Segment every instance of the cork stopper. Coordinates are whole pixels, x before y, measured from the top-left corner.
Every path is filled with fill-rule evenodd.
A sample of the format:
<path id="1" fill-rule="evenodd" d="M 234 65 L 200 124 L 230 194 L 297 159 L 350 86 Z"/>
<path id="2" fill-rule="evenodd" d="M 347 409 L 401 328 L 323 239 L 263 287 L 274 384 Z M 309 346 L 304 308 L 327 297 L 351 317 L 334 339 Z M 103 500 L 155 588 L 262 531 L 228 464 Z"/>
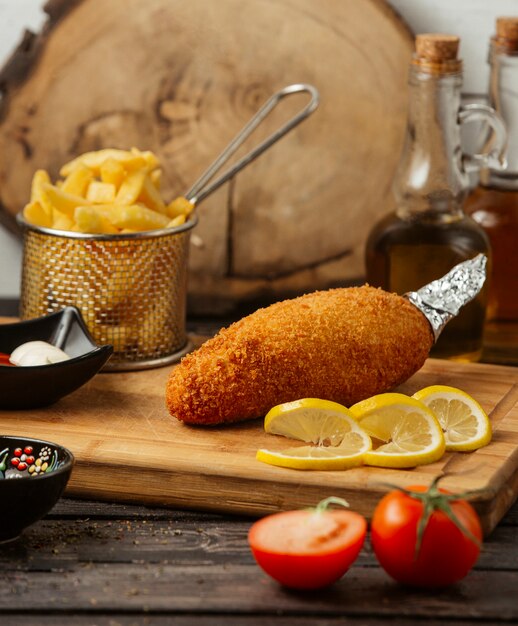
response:
<path id="1" fill-rule="evenodd" d="M 493 44 L 499 51 L 506 52 L 518 52 L 518 17 L 499 17 L 496 21 L 496 33 L 492 40 Z"/>
<path id="2" fill-rule="evenodd" d="M 438 34 L 427 33 L 416 35 L 416 52 L 414 56 L 413 63 L 420 66 L 420 68 L 431 73 L 438 74 L 445 74 L 456 73 L 460 71 L 462 67 L 462 61 L 457 58 L 460 42 L 460 38 L 454 35 Z"/>

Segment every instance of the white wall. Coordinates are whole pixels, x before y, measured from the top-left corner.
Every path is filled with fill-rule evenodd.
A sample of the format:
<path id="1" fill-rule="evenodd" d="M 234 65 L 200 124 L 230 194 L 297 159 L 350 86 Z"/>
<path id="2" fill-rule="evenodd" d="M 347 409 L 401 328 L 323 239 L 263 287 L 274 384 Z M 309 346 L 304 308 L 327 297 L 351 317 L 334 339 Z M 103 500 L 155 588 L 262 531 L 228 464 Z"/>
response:
<path id="1" fill-rule="evenodd" d="M 4 63 L 20 39 L 25 29 L 36 31 L 40 29 L 45 17 L 41 9 L 43 5 L 42 0 L 0 0 L 0 67 Z M 21 259 L 21 247 L 18 240 L 0 227 L 0 297 L 14 297 L 19 295 L 19 290 Z"/>
<path id="2" fill-rule="evenodd" d="M 389 2 L 405 20 L 414 33 L 433 32 L 455 34 L 461 37 L 460 55 L 464 60 L 464 94 L 477 95 L 485 92 L 488 78 L 486 62 L 489 38 L 494 32 L 495 17 L 500 16 L 518 16 L 518 0 L 389 0 Z"/>
<path id="3" fill-rule="evenodd" d="M 413 32 L 439 32 L 457 34 L 461 37 L 461 55 L 465 62 L 464 94 L 477 97 L 485 92 L 487 81 L 487 68 L 486 61 L 488 41 L 494 29 L 495 17 L 501 15 L 518 15 L 518 0 L 427 0 L 389 0 L 390 3 L 408 23 Z M 0 67 L 17 44 L 25 28 L 35 31 L 39 30 L 45 18 L 41 9 L 44 0 L 0 0 Z M 0 227 L 0 297 L 14 297 L 19 295 L 19 281 L 21 258 L 21 252 L 19 242 Z M 339 0 L 353 2 L 362 0 Z"/>

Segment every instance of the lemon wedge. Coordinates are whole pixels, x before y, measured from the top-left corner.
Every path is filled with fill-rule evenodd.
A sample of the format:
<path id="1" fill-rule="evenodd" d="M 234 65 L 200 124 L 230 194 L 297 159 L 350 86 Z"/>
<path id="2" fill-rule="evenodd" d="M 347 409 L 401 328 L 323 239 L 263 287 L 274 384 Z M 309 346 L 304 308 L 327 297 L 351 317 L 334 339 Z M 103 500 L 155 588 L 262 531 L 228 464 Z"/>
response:
<path id="1" fill-rule="evenodd" d="M 363 455 L 373 446 L 370 437 L 364 432 L 346 407 L 331 401 L 309 398 L 274 406 L 265 417 L 264 428 L 267 433 L 306 442 L 311 445 L 290 448 L 279 452 L 266 449 L 258 450 L 256 457 L 259 461 L 278 466 L 304 470 L 339 470 L 357 466 L 363 464 Z"/>
<path id="2" fill-rule="evenodd" d="M 350 410 L 364 431 L 380 443 L 378 447 L 364 454 L 364 462 L 369 465 L 394 468 L 407 468 L 434 462 L 441 458 L 445 450 L 445 441 L 441 427 L 437 419 L 428 407 L 414 398 L 398 393 L 386 393 L 371 397 L 352 406 Z"/>
<path id="3" fill-rule="evenodd" d="M 492 436 L 491 424 L 487 415 L 478 402 L 462 390 L 453 387 L 438 385 L 434 385 L 423 389 L 415 393 L 413 397 L 427 405 L 435 414 L 443 430 L 446 444 L 446 450 L 457 451 L 471 451 L 488 444 Z"/>

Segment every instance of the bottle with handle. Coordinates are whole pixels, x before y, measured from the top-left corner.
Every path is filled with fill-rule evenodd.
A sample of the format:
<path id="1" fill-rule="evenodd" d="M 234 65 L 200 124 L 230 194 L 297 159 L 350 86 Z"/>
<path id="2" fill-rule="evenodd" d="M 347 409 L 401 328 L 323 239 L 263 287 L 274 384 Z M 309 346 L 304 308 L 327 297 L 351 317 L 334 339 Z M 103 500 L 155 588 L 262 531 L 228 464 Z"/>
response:
<path id="1" fill-rule="evenodd" d="M 493 252 L 493 258 L 484 342 L 484 361 L 518 365 L 518 17 L 504 17 L 496 20 L 496 34 L 491 38 L 489 54 L 490 71 L 489 92 L 490 103 L 498 112 L 504 120 L 508 131 L 507 170 L 503 172 L 493 167 L 484 167 L 480 173 L 480 183 L 467 198 L 464 209 L 486 232 L 490 240 Z"/>
<path id="2" fill-rule="evenodd" d="M 366 262 L 367 280 L 372 285 L 402 294 L 412 291 L 444 274 L 453 266 L 482 253 L 490 259 L 490 245 L 487 236 L 481 227 L 463 212 L 463 205 L 469 186 L 469 170 L 483 166 L 501 167 L 504 161 L 506 134 L 502 121 L 492 108 L 484 105 L 461 106 L 462 62 L 458 57 L 459 37 L 448 35 L 424 34 L 416 37 L 416 50 L 409 71 L 409 110 L 405 143 L 393 186 L 397 209 L 378 222 L 370 232 L 366 247 Z M 487 291 L 485 287 L 442 334 L 433 351 L 433 356 L 468 361 L 479 360 L 481 353 Z M 460 125 L 484 119 L 493 131 L 493 141 L 481 153 L 470 155 L 461 153 Z"/>

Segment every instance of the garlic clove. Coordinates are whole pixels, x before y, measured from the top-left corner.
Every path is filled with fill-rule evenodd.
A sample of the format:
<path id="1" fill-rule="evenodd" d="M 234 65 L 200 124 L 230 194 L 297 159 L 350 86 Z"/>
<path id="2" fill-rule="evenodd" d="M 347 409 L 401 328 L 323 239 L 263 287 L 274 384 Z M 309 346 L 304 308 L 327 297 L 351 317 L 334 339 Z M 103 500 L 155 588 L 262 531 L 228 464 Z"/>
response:
<path id="1" fill-rule="evenodd" d="M 31 341 L 17 347 L 12 353 L 9 360 L 14 364 L 20 366 L 29 366 L 46 365 L 63 361 L 70 358 L 64 351 L 46 342 L 40 341 Z"/>

